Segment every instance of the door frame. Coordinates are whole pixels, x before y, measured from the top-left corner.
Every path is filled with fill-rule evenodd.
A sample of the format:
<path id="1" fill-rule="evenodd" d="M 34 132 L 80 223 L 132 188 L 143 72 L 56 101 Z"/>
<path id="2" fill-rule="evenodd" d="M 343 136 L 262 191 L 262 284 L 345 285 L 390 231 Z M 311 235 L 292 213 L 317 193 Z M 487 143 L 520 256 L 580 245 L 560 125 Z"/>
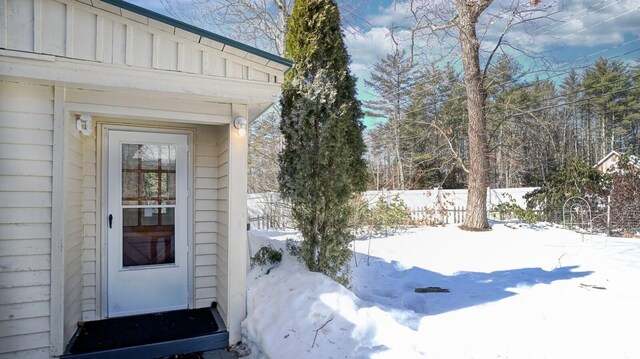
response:
<path id="1" fill-rule="evenodd" d="M 187 135 L 187 224 L 187 288 L 188 292 L 187 299 L 187 308 L 192 309 L 194 305 L 194 275 L 195 271 L 194 222 L 194 166 L 193 149 L 195 134 L 195 129 L 191 128 L 166 126 L 154 126 L 137 123 L 131 125 L 101 120 L 97 120 L 96 143 L 96 180 L 97 204 L 98 202 L 96 225 L 99 229 L 96 230 L 97 241 L 96 248 L 100 250 L 96 252 L 96 276 L 101 282 L 96 284 L 96 299 L 100 302 L 96 304 L 96 313 L 103 319 L 108 317 L 108 289 L 107 285 L 108 265 L 107 255 L 108 251 L 107 244 L 107 227 L 108 203 L 107 199 L 108 189 L 108 166 L 109 146 L 108 135 L 110 130 L 170 134 Z"/>

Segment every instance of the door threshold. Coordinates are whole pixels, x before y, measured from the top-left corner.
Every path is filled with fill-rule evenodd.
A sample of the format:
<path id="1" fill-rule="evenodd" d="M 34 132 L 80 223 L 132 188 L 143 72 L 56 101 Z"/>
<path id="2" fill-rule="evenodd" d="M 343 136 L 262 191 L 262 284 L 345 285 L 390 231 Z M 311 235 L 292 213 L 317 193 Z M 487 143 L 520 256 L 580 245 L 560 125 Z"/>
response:
<path id="1" fill-rule="evenodd" d="M 210 351 L 227 348 L 229 344 L 229 335 L 219 313 L 213 305 L 211 308 L 190 309 L 106 319 L 102 320 L 86 322 L 79 326 L 61 358 L 78 359 L 135 358 L 160 358 L 169 356 Z"/>

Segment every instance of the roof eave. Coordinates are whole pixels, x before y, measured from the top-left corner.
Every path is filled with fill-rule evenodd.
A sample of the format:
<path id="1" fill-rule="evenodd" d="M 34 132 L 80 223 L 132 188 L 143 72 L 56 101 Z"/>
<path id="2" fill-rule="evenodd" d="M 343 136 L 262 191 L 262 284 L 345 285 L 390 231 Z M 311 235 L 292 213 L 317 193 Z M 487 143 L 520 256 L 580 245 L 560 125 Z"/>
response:
<path id="1" fill-rule="evenodd" d="M 166 24 L 212 40 L 238 49 L 290 68 L 294 64 L 286 59 L 268 52 L 242 43 L 189 24 L 155 12 L 122 0 L 99 0 L 109 4 L 132 12 Z"/>

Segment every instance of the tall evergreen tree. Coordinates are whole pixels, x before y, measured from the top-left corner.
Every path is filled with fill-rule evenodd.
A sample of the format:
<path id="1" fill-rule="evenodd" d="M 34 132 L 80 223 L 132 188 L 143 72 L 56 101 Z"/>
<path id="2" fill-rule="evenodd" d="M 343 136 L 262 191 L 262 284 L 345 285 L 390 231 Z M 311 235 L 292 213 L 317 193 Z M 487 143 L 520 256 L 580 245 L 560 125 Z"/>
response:
<path id="1" fill-rule="evenodd" d="M 626 64 L 620 60 L 609 60 L 605 58 L 600 58 L 590 67 L 586 69 L 583 80 L 583 86 L 589 99 L 589 104 L 595 117 L 599 120 L 598 131 L 599 148 L 598 157 L 602 157 L 612 150 L 619 149 L 619 144 L 616 140 L 628 133 L 622 122 L 630 101 L 628 89 L 632 83 L 628 73 L 628 69 Z"/>
<path id="2" fill-rule="evenodd" d="M 413 82 L 413 66 L 407 57 L 405 51 L 396 48 L 394 52 L 389 54 L 374 65 L 370 80 L 365 80 L 365 84 L 376 93 L 377 99 L 365 102 L 369 116 L 385 119 L 389 134 L 388 138 L 395 164 L 398 179 L 397 184 L 395 180 L 391 185 L 392 189 L 405 189 L 407 180 L 410 176 L 411 159 L 407 151 L 403 151 L 403 143 L 409 142 L 402 136 L 406 129 L 404 123 L 406 112 L 406 100 L 411 94 Z"/>
<path id="3" fill-rule="evenodd" d="M 337 4 L 332 0 L 295 0 L 287 32 L 285 56 L 295 63 L 286 75 L 281 98 L 282 113 L 281 130 L 285 140 L 285 148 L 279 158 L 281 169 L 278 177 L 282 196 L 291 201 L 293 217 L 303 237 L 301 256 L 310 270 L 321 272 L 345 284 L 348 280 L 347 266 L 350 256 L 348 245 L 353 237 L 347 227 L 350 211 L 348 202 L 353 192 L 364 190 L 367 182 L 367 169 L 363 157 L 365 149 L 362 133 L 364 127 L 361 121 L 363 114 L 356 96 L 355 79 L 350 73 L 348 67 L 350 60 L 344 44 Z"/>

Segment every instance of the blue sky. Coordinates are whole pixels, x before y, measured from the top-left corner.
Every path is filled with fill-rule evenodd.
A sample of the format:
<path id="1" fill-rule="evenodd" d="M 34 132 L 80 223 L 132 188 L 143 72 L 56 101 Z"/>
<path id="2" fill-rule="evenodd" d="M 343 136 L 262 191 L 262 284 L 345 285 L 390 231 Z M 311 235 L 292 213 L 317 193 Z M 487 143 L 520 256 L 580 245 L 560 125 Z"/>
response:
<path id="1" fill-rule="evenodd" d="M 553 66 L 560 70 L 585 66 L 600 57 L 618 58 L 632 65 L 640 55 L 640 0 L 542 0 L 540 6 L 531 9 L 526 0 L 520 0 L 522 10 L 534 10 L 531 16 L 547 15 L 549 17 L 510 29 L 505 39 L 524 51 L 541 53 Z M 351 15 L 345 29 L 345 38 L 352 61 L 351 70 L 359 79 L 358 90 L 362 100 L 372 97 L 362 81 L 368 78 L 372 66 L 394 48 L 388 29 L 395 25 L 406 23 L 410 14 L 407 1 L 393 0 L 370 1 L 342 0 L 348 4 L 343 9 L 350 9 Z M 486 29 L 485 48 L 489 48 L 504 28 L 502 10 L 519 0 L 495 0 L 483 18 L 482 32 Z M 167 14 L 160 0 L 128 0 L 133 3 L 159 13 Z M 535 71 L 537 64 L 533 59 L 519 55 L 519 59 L 525 70 Z M 446 50 L 446 46 L 440 43 L 424 44 L 433 55 Z M 444 9 L 451 0 L 430 0 Z M 409 39 L 408 32 L 400 30 L 396 33 L 399 39 Z M 454 50 L 445 61 L 456 62 L 458 52 Z M 372 119 L 366 119 L 368 126 L 373 124 Z M 191 0 L 178 0 L 184 3 Z M 562 79 L 558 75 L 553 79 Z M 514 55 L 518 52 L 511 50 Z"/>

